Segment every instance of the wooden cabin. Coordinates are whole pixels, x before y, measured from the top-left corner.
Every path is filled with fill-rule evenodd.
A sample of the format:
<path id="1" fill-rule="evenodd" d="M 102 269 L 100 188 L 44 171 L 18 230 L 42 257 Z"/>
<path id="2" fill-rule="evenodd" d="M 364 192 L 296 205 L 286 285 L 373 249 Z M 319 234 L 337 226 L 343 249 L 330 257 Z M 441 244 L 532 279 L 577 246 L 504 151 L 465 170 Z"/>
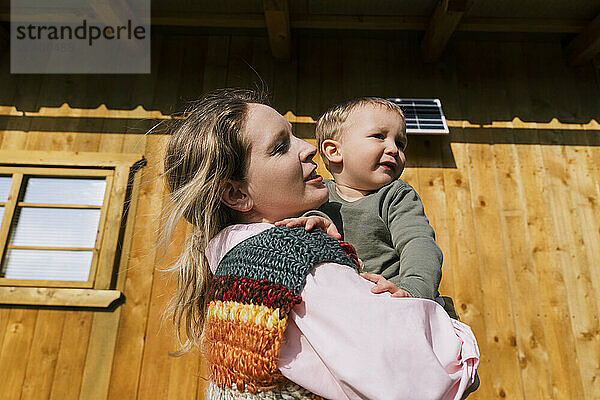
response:
<path id="1" fill-rule="evenodd" d="M 163 123 L 192 100 L 211 89 L 228 86 L 253 86 L 262 81 L 271 90 L 273 106 L 293 123 L 297 136 L 314 141 L 314 121 L 332 104 L 354 96 L 439 99 L 448 124 L 449 134 L 410 134 L 404 178 L 419 191 L 445 257 L 441 293 L 453 297 L 461 319 L 472 327 L 481 349 L 481 386 L 470 399 L 596 399 L 600 397 L 600 69 L 600 7 L 596 0 L 540 1 L 501 0 L 490 2 L 448 0 L 394 1 L 233 0 L 226 2 L 152 1 L 151 74 L 10 74 L 9 30 L 10 10 L 6 0 L 0 6 L 0 189 L 2 269 L 0 275 L 0 399 L 203 399 L 206 367 L 197 350 L 177 358 L 168 354 L 177 348 L 172 328 L 162 317 L 175 284 L 166 270 L 177 254 L 187 228 L 183 223 L 166 255 L 157 250 L 157 216 L 168 198 L 161 177 L 163 152 L 169 137 Z M 70 265 L 65 254 L 76 254 L 89 260 L 84 274 L 30 278 L 7 272 L 12 269 Z M 88 218 L 99 227 L 90 239 L 70 230 L 70 221 Z M 50 198 L 31 196 L 35 181 L 54 184 Z M 32 215 L 22 243 L 14 239 L 26 212 Z M 17 252 L 39 255 L 21 266 Z"/>

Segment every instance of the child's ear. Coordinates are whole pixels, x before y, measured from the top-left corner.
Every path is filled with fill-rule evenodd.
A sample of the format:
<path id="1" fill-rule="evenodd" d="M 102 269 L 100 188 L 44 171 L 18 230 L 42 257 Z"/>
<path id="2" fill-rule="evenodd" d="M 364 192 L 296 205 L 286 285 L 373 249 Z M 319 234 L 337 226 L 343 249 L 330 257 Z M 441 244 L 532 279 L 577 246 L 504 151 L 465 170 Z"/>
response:
<path id="1" fill-rule="evenodd" d="M 323 155 L 325 156 L 330 163 L 339 163 L 343 161 L 343 158 L 340 150 L 341 147 L 339 142 L 331 139 L 327 139 L 322 142 L 321 147 Z"/>
<path id="2" fill-rule="evenodd" d="M 253 202 L 252 199 L 248 193 L 244 184 L 237 181 L 229 180 L 223 183 L 220 199 L 223 203 L 234 210 L 241 212 L 246 212 L 251 210 L 253 206 Z"/>

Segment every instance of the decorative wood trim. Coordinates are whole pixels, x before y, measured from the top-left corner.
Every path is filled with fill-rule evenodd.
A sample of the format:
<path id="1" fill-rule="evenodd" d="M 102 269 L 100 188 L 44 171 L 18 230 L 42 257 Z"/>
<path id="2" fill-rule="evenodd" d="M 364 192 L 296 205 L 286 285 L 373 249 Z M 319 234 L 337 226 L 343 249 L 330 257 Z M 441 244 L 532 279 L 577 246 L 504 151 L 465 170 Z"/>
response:
<path id="1" fill-rule="evenodd" d="M 565 54 L 568 64 L 572 66 L 582 65 L 593 58 L 596 54 L 600 53 L 600 13 L 592 21 L 585 29 L 585 30 L 572 40 L 565 49 Z"/>
<path id="2" fill-rule="evenodd" d="M 16 172 L 26 175 L 53 176 L 60 177 L 60 176 L 73 177 L 83 176 L 98 177 L 104 177 L 112 174 L 112 169 L 87 169 L 65 168 L 60 168 L 28 167 L 19 165 L 5 166 L 12 163 L 5 163 L 3 158 L 0 164 L 0 173 L 8 174 L 12 174 Z M 0 157 L 3 156 L 1 150 L 0 152 Z"/>
<path id="3" fill-rule="evenodd" d="M 8 245 L 7 248 L 12 249 L 35 250 L 47 250 L 70 251 L 91 251 L 95 250 L 94 248 L 76 247 L 62 247 L 40 246 L 24 246 Z"/>
<path id="4" fill-rule="evenodd" d="M 108 308 L 113 302 L 121 297 L 121 291 L 117 290 L 74 289 L 70 288 L 42 288 L 20 287 L 0 287 L 0 304 L 38 305 L 55 306 L 86 307 Z"/>
<path id="5" fill-rule="evenodd" d="M 471 4 L 466 0 L 440 0 L 433 13 L 421 43 L 422 58 L 426 62 L 433 62 L 439 59 L 451 36 L 458 26 L 462 19 L 465 12 Z"/>
<path id="6" fill-rule="evenodd" d="M 130 168 L 122 166 L 116 168 L 113 178 L 111 194 L 106 211 L 106 215 L 102 235 L 102 242 L 95 279 L 94 288 L 99 289 L 108 289 L 110 285 L 112 277 L 119 236 L 120 231 Z"/>
<path id="7" fill-rule="evenodd" d="M 35 288 L 39 287 L 58 288 L 93 288 L 101 290 L 114 289 L 113 277 L 118 259 L 116 258 L 119 242 L 127 239 L 118 235 L 123 235 L 122 228 L 125 198 L 129 190 L 133 189 L 136 195 L 139 188 L 128 186 L 130 179 L 139 184 L 139 177 L 129 176 L 145 165 L 145 160 L 141 154 L 101 153 L 0 151 L 0 165 L 19 165 L 8 167 L 0 167 L 0 172 L 13 173 L 13 184 L 6 208 L 14 211 L 24 174 L 39 175 L 59 175 L 104 176 L 106 180 L 106 189 L 102 206 L 90 205 L 74 205 L 30 204 L 20 202 L 19 205 L 26 206 L 70 208 L 98 208 L 102 210 L 99 223 L 99 228 L 94 248 L 58 248 L 42 246 L 9 246 L 13 248 L 29 248 L 53 250 L 82 250 L 93 251 L 93 256 L 89 280 L 85 282 L 74 281 L 21 280 L 0 278 L 0 285 Z M 47 164 L 60 166 L 69 165 L 79 166 L 86 165 L 93 167 L 105 166 L 106 170 L 96 169 L 46 168 Z M 6 244 L 12 216 L 6 210 L 3 227 L 5 231 L 2 243 Z M 20 165 L 43 165 L 39 168 L 31 167 L 23 167 Z"/>
<path id="8" fill-rule="evenodd" d="M 8 198 L 0 226 L 0 265 L 1 267 L 5 251 L 7 245 L 10 228 L 18 200 L 18 197 L 20 192 L 23 179 L 23 174 L 19 173 L 13 173 L 12 178 L 11 187 L 9 191 Z"/>
<path id="9" fill-rule="evenodd" d="M 113 186 L 114 170 L 111 170 L 112 174 L 106 177 L 106 186 L 99 221 L 98 228 L 96 236 L 95 247 L 88 280 L 89 286 L 97 287 L 95 281 L 100 261 L 100 257 L 101 251 L 104 245 L 103 239 L 106 228 L 106 218 L 110 204 L 110 199 L 113 194 Z M 106 267 L 112 269 L 114 265 L 106 265 Z M 107 289 L 110 287 L 100 287 L 100 289 Z"/>
<path id="10" fill-rule="evenodd" d="M 83 288 L 92 289 L 93 283 L 86 281 L 71 281 L 49 280 L 38 280 L 18 279 L 14 279 L 0 278 L 0 286 L 15 287 L 48 288 L 70 288 L 85 289 Z"/>
<path id="11" fill-rule="evenodd" d="M 0 152 L 0 165 L 16 164 L 27 165 L 46 165 L 69 166 L 111 167 L 126 166 L 131 166 L 136 163 L 140 162 L 144 159 L 143 154 L 116 153 L 78 152 L 31 151 L 9 150 L 4 150 Z"/>
<path id="12" fill-rule="evenodd" d="M 100 205 L 89 205 L 67 204 L 53 204 L 35 203 L 31 203 L 19 202 L 18 207 L 42 208 L 50 208 L 73 209 L 100 209 L 103 207 Z M 0 203 L 0 207 L 4 204 Z"/>
<path id="13" fill-rule="evenodd" d="M 283 61 L 289 61 L 291 54 L 290 18 L 287 0 L 263 0 L 263 4 L 265 17 L 266 26 L 268 33 L 272 54 L 275 59 Z"/>
<path id="14" fill-rule="evenodd" d="M 116 283 L 116 288 L 119 290 L 123 290 L 125 285 L 126 274 L 129 261 L 129 255 L 133 238 L 133 232 L 135 225 L 135 219 L 141 183 L 141 177 L 139 174 L 135 174 L 135 170 L 130 172 L 136 175 L 133 178 L 133 184 L 132 191 L 129 198 L 126 207 L 127 216 L 122 249 L 121 250 L 119 268 Z"/>

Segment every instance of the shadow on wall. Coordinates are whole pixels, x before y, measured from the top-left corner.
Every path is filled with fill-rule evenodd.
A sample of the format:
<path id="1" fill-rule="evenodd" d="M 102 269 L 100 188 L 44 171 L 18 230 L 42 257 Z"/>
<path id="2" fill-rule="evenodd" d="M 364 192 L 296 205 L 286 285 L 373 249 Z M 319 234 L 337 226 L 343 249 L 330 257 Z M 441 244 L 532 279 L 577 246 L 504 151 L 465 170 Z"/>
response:
<path id="1" fill-rule="evenodd" d="M 267 37 L 259 35 L 194 35 L 152 34 L 152 74 L 145 75 L 10 75 L 9 70 L 9 52 L 0 52 L 0 131 L 25 131 L 115 133 L 145 133 L 158 124 L 152 133 L 166 134 L 164 118 L 183 109 L 187 102 L 212 89 L 229 86 L 254 87 L 259 80 L 271 90 L 273 106 L 283 114 L 290 110 L 296 116 L 314 120 L 334 103 L 351 97 L 374 95 L 382 97 L 437 98 L 441 99 L 446 118 L 452 123 L 449 136 L 410 136 L 408 153 L 409 161 L 416 160 L 424 166 L 453 168 L 453 162 L 439 154 L 451 154 L 450 143 L 502 143 L 600 146 L 600 101 L 597 69 L 591 63 L 578 69 L 565 66 L 560 37 L 534 41 L 524 38 L 501 42 L 496 38 L 478 38 L 472 35 L 459 35 L 451 40 L 441 62 L 424 65 L 417 56 L 419 49 L 419 32 L 354 35 L 336 35 L 314 32 L 295 35 L 293 61 L 281 64 L 272 59 Z M 314 123 L 295 123 L 296 135 L 305 138 L 314 137 Z M 74 112 L 57 112 L 66 103 Z M 477 127 L 500 122 L 501 127 Z M 95 109 L 106 104 L 104 115 Z M 523 123 L 507 128 L 517 118 Z M 50 113 L 38 112 L 45 107 Z"/>

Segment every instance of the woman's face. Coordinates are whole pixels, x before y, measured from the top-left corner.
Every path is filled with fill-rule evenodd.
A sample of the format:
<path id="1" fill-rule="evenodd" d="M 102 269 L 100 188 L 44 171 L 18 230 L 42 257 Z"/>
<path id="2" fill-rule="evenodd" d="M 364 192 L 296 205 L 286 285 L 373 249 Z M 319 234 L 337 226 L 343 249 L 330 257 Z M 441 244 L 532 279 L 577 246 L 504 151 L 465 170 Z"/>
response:
<path id="1" fill-rule="evenodd" d="M 311 160 L 317 151 L 314 146 L 292 135 L 291 124 L 281 115 L 271 107 L 262 104 L 250 103 L 244 134 L 251 144 L 250 160 L 247 172 L 246 190 L 252 201 L 251 217 L 252 221 L 274 222 L 289 217 L 301 215 L 304 211 L 318 207 L 328 199 L 328 191 L 322 182 L 322 178 L 316 172 L 316 164 Z"/>

